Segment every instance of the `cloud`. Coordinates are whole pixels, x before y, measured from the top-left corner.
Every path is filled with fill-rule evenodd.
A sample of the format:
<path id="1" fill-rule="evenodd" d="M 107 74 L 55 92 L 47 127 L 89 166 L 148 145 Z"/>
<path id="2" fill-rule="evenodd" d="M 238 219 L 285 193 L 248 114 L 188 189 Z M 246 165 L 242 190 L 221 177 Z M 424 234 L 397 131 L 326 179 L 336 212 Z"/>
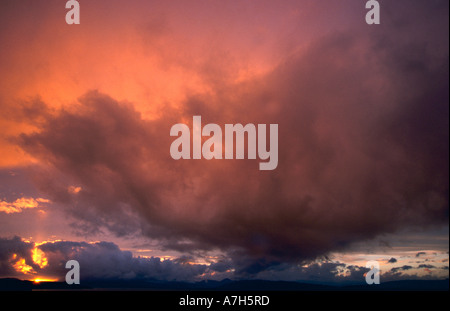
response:
<path id="1" fill-rule="evenodd" d="M 370 269 L 365 267 L 352 264 L 348 264 L 340 262 L 333 262 L 320 260 L 303 265 L 288 264 L 284 263 L 276 266 L 272 266 L 253 275 L 247 275 L 247 277 L 256 279 L 279 280 L 293 281 L 309 283 L 336 284 L 365 284 L 365 275 Z"/>
<path id="2" fill-rule="evenodd" d="M 397 267 L 391 268 L 390 272 L 396 273 L 400 271 L 406 271 L 412 269 L 413 269 L 413 267 L 409 265 L 404 265 L 400 267 Z"/>
<path id="3" fill-rule="evenodd" d="M 157 257 L 146 258 L 142 257 L 133 257 L 131 252 L 120 250 L 116 244 L 109 242 L 98 242 L 94 243 L 78 242 L 60 241 L 58 242 L 50 242 L 40 245 L 39 248 L 47 255 L 49 265 L 53 270 L 48 269 L 43 272 L 55 275 L 65 275 L 64 263 L 69 259 L 73 259 L 78 261 L 83 272 L 83 277 L 85 280 L 94 279 L 151 279 L 171 281 L 193 281 L 207 269 L 206 265 L 185 263 L 174 260 L 163 260 Z"/>
<path id="4" fill-rule="evenodd" d="M 397 261 L 397 259 L 393 257 L 391 258 L 386 262 L 391 263 L 396 263 Z"/>
<path id="5" fill-rule="evenodd" d="M 90 233 L 106 228 L 119 236 L 139 234 L 159 241 L 162 248 L 188 252 L 215 250 L 223 251 L 232 259 L 238 273 L 255 274 L 281 264 L 308 261 L 333 251 L 344 250 L 352 243 L 369 239 L 407 227 L 427 227 L 448 223 L 448 52 L 443 46 L 448 37 L 440 26 L 416 15 L 443 17 L 440 8 L 416 3 L 424 10 L 412 12 L 407 20 L 402 12 L 390 12 L 392 23 L 369 34 L 362 30 L 341 31 L 322 36 L 300 52 L 287 56 L 267 74 L 238 83 L 225 79 L 214 80 L 209 91 L 186 94 L 184 101 L 163 108 L 154 119 L 145 118 L 132 104 L 117 100 L 102 92 L 90 91 L 80 97 L 77 104 L 39 118 L 38 131 L 21 135 L 17 142 L 21 148 L 38 160 L 34 177 L 37 187 L 76 220 L 77 229 Z M 175 161 L 170 156 L 170 126 L 180 122 L 191 123 L 192 115 L 201 115 L 203 123 L 279 124 L 279 166 L 270 172 L 259 172 L 256 162 L 251 160 Z M 425 25 L 434 36 L 421 32 L 410 35 L 410 25 Z M 68 190 L 75 185 L 83 190 L 76 192 Z M 97 245 L 103 250 L 109 249 L 106 245 Z"/>
<path id="6" fill-rule="evenodd" d="M 426 252 L 419 252 L 417 253 L 416 253 L 415 257 L 420 257 L 422 255 L 426 255 Z"/>
<path id="7" fill-rule="evenodd" d="M 41 198 L 27 198 L 23 197 L 17 199 L 13 202 L 0 201 L 0 212 L 3 212 L 7 214 L 16 213 L 21 213 L 23 210 L 28 209 L 36 209 L 42 207 L 41 203 L 49 203 L 49 200 Z"/>
<path id="8" fill-rule="evenodd" d="M 12 238 L 0 238 L 0 277 L 15 277 L 25 279 L 46 278 L 63 281 L 67 272 L 64 264 L 69 260 L 77 260 L 80 265 L 82 282 L 93 280 L 146 280 L 169 281 L 184 281 L 191 282 L 212 279 L 216 280 L 231 279 L 254 279 L 295 281 L 310 283 L 335 284 L 365 284 L 365 274 L 371 269 L 361 266 L 326 260 L 315 261 L 302 265 L 286 263 L 280 263 L 268 266 L 264 269 L 245 274 L 235 272 L 239 265 L 231 258 L 224 256 L 215 259 L 208 264 L 195 262 L 192 257 L 186 256 L 170 259 L 164 259 L 157 257 L 149 257 L 133 256 L 131 252 L 119 248 L 115 243 L 103 241 L 96 242 L 70 241 L 50 241 L 39 243 L 30 242 L 16 236 Z M 434 274 L 428 269 L 437 268 L 430 265 L 420 265 L 415 268 L 411 266 L 406 265 L 393 268 L 386 272 L 382 270 L 382 282 L 412 279 L 440 279 L 445 278 L 449 266 L 444 266 L 434 270 Z M 402 272 L 407 271 L 413 271 L 418 268 L 430 273 L 425 276 Z"/>
<path id="9" fill-rule="evenodd" d="M 68 270 L 64 268 L 66 262 L 73 259 L 78 261 L 82 270 L 82 280 L 100 279 L 104 280 L 113 279 L 150 279 L 170 281 L 193 281 L 205 272 L 209 268 L 203 264 L 195 264 L 173 260 L 163 260 L 157 257 L 146 258 L 142 257 L 133 257 L 131 252 L 121 250 L 116 244 L 109 242 L 98 242 L 94 243 L 65 241 L 46 242 L 38 244 L 26 241 L 16 236 L 12 238 L 0 238 L 0 277 L 9 277 L 32 278 L 45 276 L 63 280 Z"/>
<path id="10" fill-rule="evenodd" d="M 434 265 L 422 264 L 421 263 L 418 267 L 418 268 L 422 268 L 429 269 L 436 268 Z"/>
<path id="11" fill-rule="evenodd" d="M 31 253 L 33 246 L 32 244 L 24 241 L 18 236 L 14 236 L 13 238 L 0 238 L 0 276 L 16 276 L 22 274 L 13 267 L 19 265 L 25 266 L 25 265 L 29 266 L 33 265 L 32 257 L 32 253 Z"/>

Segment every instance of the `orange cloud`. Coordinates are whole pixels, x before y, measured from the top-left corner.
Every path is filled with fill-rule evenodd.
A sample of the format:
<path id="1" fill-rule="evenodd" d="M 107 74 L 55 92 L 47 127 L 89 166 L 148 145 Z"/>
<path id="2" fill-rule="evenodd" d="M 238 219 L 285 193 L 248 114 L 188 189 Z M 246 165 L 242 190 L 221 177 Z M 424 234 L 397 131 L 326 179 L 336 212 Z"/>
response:
<path id="1" fill-rule="evenodd" d="M 40 203 L 46 203 L 50 202 L 49 200 L 41 198 L 33 199 L 35 198 L 27 198 L 23 197 L 18 199 L 13 202 L 0 201 L 0 212 L 4 212 L 8 214 L 15 213 L 19 213 L 26 209 L 33 209 L 38 208 L 40 207 Z"/>
<path id="2" fill-rule="evenodd" d="M 25 274 L 30 274 L 34 273 L 33 268 L 27 264 L 25 259 L 23 258 L 22 258 L 18 260 L 13 264 L 13 268 L 18 272 Z"/>
<path id="3" fill-rule="evenodd" d="M 45 253 L 41 250 L 39 248 L 35 247 L 32 251 L 32 256 L 33 262 L 37 264 L 41 269 L 48 265 L 48 259 L 45 257 Z"/>

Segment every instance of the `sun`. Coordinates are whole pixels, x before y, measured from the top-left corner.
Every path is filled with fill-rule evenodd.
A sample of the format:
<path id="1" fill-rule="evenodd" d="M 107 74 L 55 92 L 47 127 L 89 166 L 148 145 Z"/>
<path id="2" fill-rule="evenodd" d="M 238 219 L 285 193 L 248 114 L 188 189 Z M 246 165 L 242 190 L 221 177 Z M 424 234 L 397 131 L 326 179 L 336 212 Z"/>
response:
<path id="1" fill-rule="evenodd" d="M 34 283 L 47 282 L 54 282 L 58 280 L 54 279 L 46 278 L 42 277 L 37 277 L 39 278 L 36 278 L 32 280 Z"/>

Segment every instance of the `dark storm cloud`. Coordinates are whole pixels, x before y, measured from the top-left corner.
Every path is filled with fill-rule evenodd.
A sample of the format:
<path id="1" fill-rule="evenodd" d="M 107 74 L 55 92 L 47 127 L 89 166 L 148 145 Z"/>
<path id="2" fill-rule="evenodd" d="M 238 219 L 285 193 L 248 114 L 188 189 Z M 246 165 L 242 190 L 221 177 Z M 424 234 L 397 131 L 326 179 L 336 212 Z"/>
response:
<path id="1" fill-rule="evenodd" d="M 426 252 L 419 252 L 417 253 L 416 253 L 415 257 L 420 257 L 422 255 L 426 255 Z"/>
<path id="2" fill-rule="evenodd" d="M 365 283 L 365 273 L 371 269 L 355 265 L 348 265 L 344 263 L 338 262 L 320 261 L 322 262 L 314 262 L 304 266 L 301 266 L 284 263 L 276 266 L 272 266 L 250 277 L 257 279 L 280 280 L 280 279 L 292 281 L 306 282 L 337 283 Z"/>
<path id="3" fill-rule="evenodd" d="M 413 269 L 413 267 L 409 265 L 404 265 L 400 267 L 397 267 L 391 268 L 390 272 L 396 273 L 400 271 L 404 271 L 408 270 Z"/>
<path id="4" fill-rule="evenodd" d="M 14 236 L 13 238 L 0 238 L 0 276 L 14 276 L 19 274 L 12 266 L 20 259 L 24 259 L 26 264 L 31 265 L 33 262 L 31 258 L 31 251 L 34 244 L 25 242 L 18 236 Z"/>
<path id="5" fill-rule="evenodd" d="M 64 266 L 67 261 L 73 259 L 78 261 L 82 270 L 82 275 L 84 280 L 91 279 L 152 279 L 172 281 L 191 281 L 203 273 L 208 268 L 204 265 L 194 265 L 187 263 L 174 260 L 162 260 L 157 257 L 146 258 L 140 257 L 133 257 L 131 252 L 121 250 L 116 244 L 109 242 L 99 242 L 93 243 L 62 241 L 60 242 L 49 242 L 39 246 L 40 250 L 44 251 L 49 263 L 49 268 L 45 268 L 44 272 L 53 275 L 60 275 L 64 276 L 67 271 Z"/>
<path id="6" fill-rule="evenodd" d="M 212 263 L 211 264 L 209 268 L 214 271 L 219 272 L 224 272 L 233 268 L 233 265 L 231 261 L 229 260 L 219 260 L 218 262 Z"/>
<path id="7" fill-rule="evenodd" d="M 436 268 L 434 265 L 422 264 L 421 264 L 417 267 L 420 268 L 429 269 Z"/>
<path id="8" fill-rule="evenodd" d="M 194 264 L 188 256 L 172 259 L 163 259 L 156 257 L 135 257 L 128 251 L 120 249 L 115 243 L 102 241 L 89 243 L 85 242 L 64 241 L 46 242 L 39 244 L 27 242 L 17 236 L 12 238 L 0 238 L 0 278 L 5 277 L 32 278 L 39 277 L 43 278 L 48 277 L 63 281 L 68 270 L 64 267 L 68 260 L 77 260 L 80 265 L 80 273 L 82 282 L 90 280 L 127 280 L 132 279 L 170 281 L 197 281 L 214 278 L 224 279 L 222 278 L 242 279 L 243 275 L 237 275 L 231 272 L 235 267 L 233 261 L 225 257 L 209 265 L 203 264 Z M 365 273 L 371 270 L 365 267 L 337 262 L 322 261 L 300 266 L 295 264 L 281 263 L 274 265 L 246 274 L 245 278 L 255 279 L 278 280 L 348 284 L 364 283 Z M 405 265 L 382 273 L 383 280 L 398 280 L 418 277 L 415 275 L 408 275 L 401 273 L 415 268 Z M 32 251 L 38 248 L 46 260 L 46 265 L 40 266 L 32 260 Z M 22 259 L 34 269 L 25 274 L 15 269 L 14 265 Z M 421 265 L 417 268 L 436 268 L 433 266 Z M 448 269 L 447 266 L 440 269 Z"/>
<path id="9" fill-rule="evenodd" d="M 393 257 L 391 258 L 386 262 L 391 263 L 396 263 L 397 261 L 397 259 Z"/>
<path id="10" fill-rule="evenodd" d="M 21 136 L 20 145 L 43 163 L 35 178 L 36 182 L 52 201 L 63 205 L 68 213 L 77 219 L 77 228 L 94 231 L 105 227 L 119 235 L 139 233 L 160 240 L 162 247 L 183 251 L 219 249 L 228 253 L 239 273 L 254 274 L 282 263 L 306 260 L 345 248 L 353 242 L 362 241 L 412 225 L 431 226 L 448 222 L 448 106 L 448 49 L 443 48 L 449 34 L 439 23 L 429 23 L 425 18 L 435 13 L 438 21 L 446 18 L 439 8 L 413 2 L 421 7 L 420 16 L 398 17 L 403 12 L 393 13 L 392 20 L 401 19 L 401 23 L 394 28 L 383 26 L 369 34 L 361 30 L 330 34 L 314 42 L 306 51 L 288 58 L 270 73 L 260 78 L 238 84 L 222 84 L 210 94 L 199 94 L 189 97 L 180 109 L 166 108 L 158 120 L 144 120 L 132 107 L 98 92 L 89 92 L 80 98 L 78 108 L 45 116 L 39 132 Z M 255 161 L 220 160 L 176 161 L 170 158 L 170 126 L 198 114 L 204 123 L 252 123 L 279 123 L 279 165 L 275 171 L 260 172 Z M 408 26 L 426 24 L 427 31 L 411 34 Z M 80 193 L 68 192 L 69 186 L 80 186 Z"/>
<path id="11" fill-rule="evenodd" d="M 68 270 L 64 264 L 69 260 L 76 260 L 80 263 L 81 274 L 84 280 L 95 279 L 153 279 L 171 281 L 193 281 L 208 269 L 207 265 L 193 264 L 176 260 L 163 260 L 157 257 L 146 258 L 142 257 L 133 257 L 131 252 L 121 250 L 116 244 L 109 242 L 100 242 L 92 243 L 67 241 L 47 242 L 37 245 L 32 242 L 27 242 L 16 236 L 12 238 L 0 238 L 0 277 L 17 277 L 22 278 L 43 277 L 47 276 L 63 280 Z M 45 265 L 40 266 L 33 261 L 32 254 L 35 248 L 40 249 L 47 261 Z M 25 264 L 33 268 L 26 273 L 17 270 L 15 266 L 20 260 L 25 260 L 21 265 Z M 215 271 L 212 267 L 209 271 Z"/>

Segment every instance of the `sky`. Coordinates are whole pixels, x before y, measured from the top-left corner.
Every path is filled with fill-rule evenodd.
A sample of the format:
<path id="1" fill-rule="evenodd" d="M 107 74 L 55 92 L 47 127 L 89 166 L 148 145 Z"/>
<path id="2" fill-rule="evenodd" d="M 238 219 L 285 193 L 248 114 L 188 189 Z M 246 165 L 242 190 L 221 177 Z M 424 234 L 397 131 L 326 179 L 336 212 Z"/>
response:
<path id="1" fill-rule="evenodd" d="M 363 283 L 367 260 L 379 261 L 382 281 L 409 279 L 448 279 L 449 119 L 449 34 L 448 1 L 401 0 L 380 2 L 381 24 L 367 25 L 365 1 L 347 0 L 258 1 L 250 0 L 228 1 L 124 1 L 80 0 L 80 25 L 66 25 L 64 1 L 4 0 L 0 5 L 0 276 L 34 280 L 64 280 L 67 260 L 79 260 L 83 273 L 80 279 L 146 279 L 196 281 L 207 279 L 259 279 L 337 283 Z M 203 124 L 278 124 L 278 166 L 274 170 L 260 171 L 258 159 L 174 160 L 170 154 L 170 128 L 179 122 L 192 126 L 193 116 L 201 116 Z"/>

